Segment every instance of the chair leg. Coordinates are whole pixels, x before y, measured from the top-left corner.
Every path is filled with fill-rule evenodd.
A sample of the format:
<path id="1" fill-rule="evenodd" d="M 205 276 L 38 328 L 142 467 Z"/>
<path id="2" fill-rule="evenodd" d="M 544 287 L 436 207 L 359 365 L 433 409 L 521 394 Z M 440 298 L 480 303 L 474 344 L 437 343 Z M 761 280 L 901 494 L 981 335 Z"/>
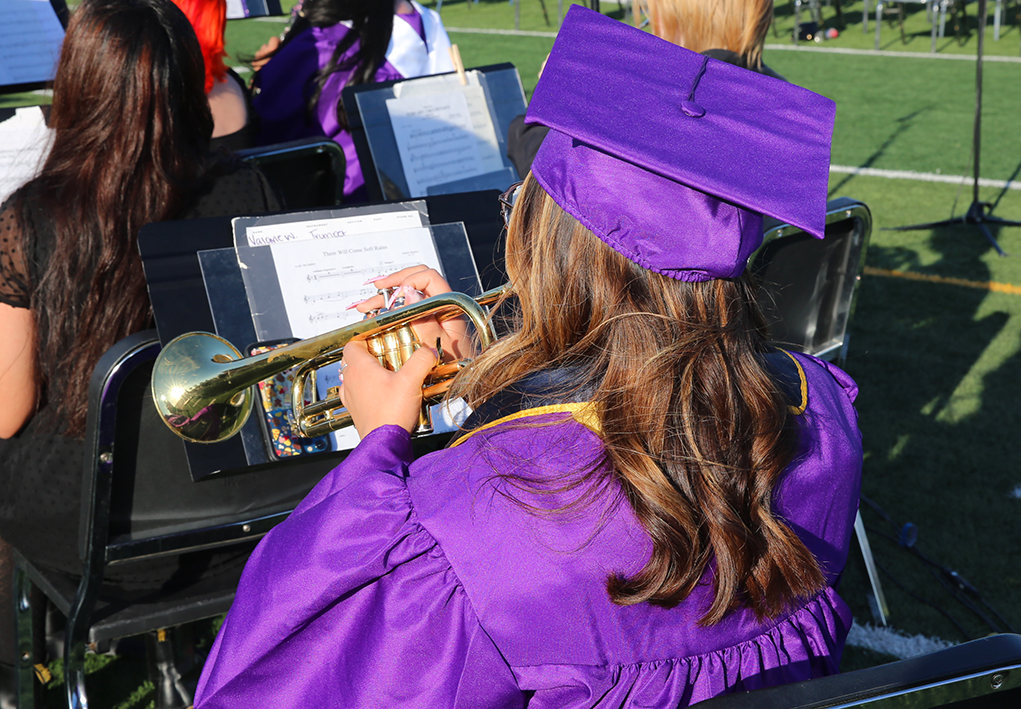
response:
<path id="1" fill-rule="evenodd" d="M 872 590 L 872 595 L 869 600 L 874 618 L 879 624 L 886 626 L 889 613 L 885 597 L 881 585 L 862 518 L 859 511 L 856 515 L 854 526 L 855 533 L 866 568 Z"/>
<path id="2" fill-rule="evenodd" d="M 15 566 L 13 573 L 14 608 L 16 627 L 17 657 L 17 697 L 19 709 L 31 709 L 44 706 L 44 686 L 37 672 L 37 666 L 43 667 L 43 672 L 48 673 L 44 665 L 44 642 L 43 631 L 46 606 L 45 597 L 40 590 L 36 588 L 22 568 Z"/>
<path id="3" fill-rule="evenodd" d="M 191 694 L 184 685 L 176 665 L 174 647 L 173 629 L 162 629 L 146 633 L 146 653 L 149 675 L 155 689 L 155 709 L 185 709 L 193 704 Z"/>

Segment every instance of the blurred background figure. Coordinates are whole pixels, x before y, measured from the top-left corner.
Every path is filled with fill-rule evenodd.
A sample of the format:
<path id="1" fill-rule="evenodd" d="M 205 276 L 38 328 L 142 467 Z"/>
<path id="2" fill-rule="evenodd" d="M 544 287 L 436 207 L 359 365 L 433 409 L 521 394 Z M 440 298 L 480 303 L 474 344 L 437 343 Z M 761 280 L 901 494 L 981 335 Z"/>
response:
<path id="1" fill-rule="evenodd" d="M 634 15 L 637 24 L 643 26 L 647 24 L 656 36 L 693 51 L 777 78 L 784 78 L 762 63 L 762 54 L 766 36 L 771 23 L 773 4 L 772 0 L 635 0 Z M 535 124 L 524 125 L 524 116 L 517 116 L 509 127 L 507 155 L 523 178 L 528 172 L 532 162 L 548 131 L 547 127 Z"/>
<path id="2" fill-rule="evenodd" d="M 780 76 L 763 64 L 762 55 L 766 36 L 771 23 L 773 6 L 772 0 L 635 0 L 635 20 L 643 15 L 648 19 L 651 30 L 657 36 L 678 45 L 751 70 L 777 77 Z"/>
<path id="3" fill-rule="evenodd" d="M 262 122 L 257 143 L 263 145 L 312 136 L 326 136 L 338 142 L 344 149 L 347 164 L 344 191 L 347 200 L 353 202 L 368 200 L 362 172 L 348 128 L 347 118 L 341 102 L 341 91 L 348 86 L 403 79 L 451 71 L 454 67 L 449 55 L 450 43 L 438 13 L 406 0 L 305 0 L 298 18 L 280 43 L 268 43 L 257 55 L 258 72 L 255 79 L 253 104 Z"/>
<path id="4" fill-rule="evenodd" d="M 205 69 L 205 88 L 214 122 L 211 147 L 215 149 L 222 146 L 234 151 L 252 146 L 254 138 L 253 112 L 250 108 L 250 96 L 244 83 L 237 74 L 226 66 L 223 60 L 226 55 L 224 36 L 226 21 L 226 0 L 174 0 L 175 4 L 185 13 L 195 31 L 202 52 Z"/>
<path id="5" fill-rule="evenodd" d="M 148 222 L 225 214 L 257 213 L 278 209 L 278 200 L 257 170 L 208 153 L 214 122 L 204 89 L 208 80 L 199 44 L 189 22 L 171 0 L 84 0 L 70 19 L 55 78 L 50 122 L 54 143 L 39 173 L 0 207 L 0 537 L 38 564 L 73 575 L 81 574 L 77 546 L 87 402 L 91 373 L 104 351 L 123 337 L 153 325 L 136 235 Z M 158 588 L 175 572 L 175 567 L 153 563 L 127 568 L 113 580 L 127 588 Z M 12 664 L 14 647 L 10 612 L 0 613 L 0 663 Z M 10 597 L 10 564 L 0 560 L 0 596 Z"/>

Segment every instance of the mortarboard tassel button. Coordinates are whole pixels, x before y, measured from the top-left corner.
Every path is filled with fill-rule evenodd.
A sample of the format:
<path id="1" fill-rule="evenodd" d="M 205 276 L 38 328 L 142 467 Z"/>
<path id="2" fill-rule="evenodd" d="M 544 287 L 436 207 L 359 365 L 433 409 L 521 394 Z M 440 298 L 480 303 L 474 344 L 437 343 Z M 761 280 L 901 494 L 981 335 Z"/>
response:
<path id="1" fill-rule="evenodd" d="M 705 115 L 705 108 L 691 100 L 683 100 L 681 103 L 682 112 L 689 117 L 699 118 Z"/>

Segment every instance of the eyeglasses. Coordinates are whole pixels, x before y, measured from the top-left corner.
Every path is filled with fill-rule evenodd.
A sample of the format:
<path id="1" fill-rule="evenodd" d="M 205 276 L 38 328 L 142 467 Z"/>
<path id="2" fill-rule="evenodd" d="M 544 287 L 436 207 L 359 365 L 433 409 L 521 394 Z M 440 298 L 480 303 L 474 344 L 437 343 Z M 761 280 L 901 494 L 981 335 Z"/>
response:
<path id="1" fill-rule="evenodd" d="M 500 195 L 499 200 L 501 207 L 501 213 L 506 227 L 507 226 L 515 203 L 520 194 L 523 183 L 522 180 L 511 185 L 504 193 Z"/>

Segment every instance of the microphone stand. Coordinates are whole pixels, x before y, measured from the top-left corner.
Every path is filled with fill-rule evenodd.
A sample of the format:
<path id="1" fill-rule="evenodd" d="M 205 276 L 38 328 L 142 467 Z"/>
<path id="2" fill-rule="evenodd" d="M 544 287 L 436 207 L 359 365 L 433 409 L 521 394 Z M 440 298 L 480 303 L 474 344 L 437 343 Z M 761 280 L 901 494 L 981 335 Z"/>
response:
<path id="1" fill-rule="evenodd" d="M 984 36 L 986 21 L 987 0 L 978 0 L 978 38 L 976 76 L 976 98 L 973 141 L 973 200 L 966 213 L 962 216 L 933 222 L 897 227 L 887 227 L 883 230 L 901 231 L 931 229 L 960 224 L 975 225 L 1001 256 L 1007 255 L 997 242 L 987 225 L 991 224 L 999 226 L 1021 226 L 1021 222 L 1005 220 L 989 214 L 987 210 L 993 208 L 990 203 L 980 201 L 979 194 L 980 160 L 983 70 Z"/>

